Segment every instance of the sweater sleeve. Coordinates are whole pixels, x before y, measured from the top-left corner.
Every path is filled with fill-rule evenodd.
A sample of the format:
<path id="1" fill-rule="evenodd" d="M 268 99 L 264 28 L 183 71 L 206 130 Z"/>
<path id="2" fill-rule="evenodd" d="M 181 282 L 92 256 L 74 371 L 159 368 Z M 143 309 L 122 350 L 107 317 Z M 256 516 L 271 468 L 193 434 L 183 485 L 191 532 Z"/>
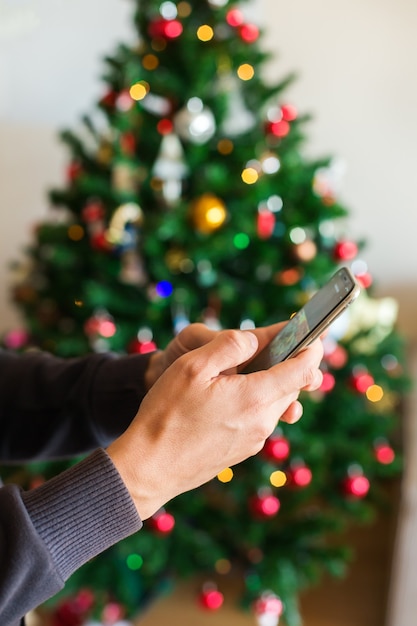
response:
<path id="1" fill-rule="evenodd" d="M 15 484 L 0 488 L 0 623 L 4 626 L 17 626 L 25 613 L 34 608 L 59 591 L 68 577 L 83 564 L 112 545 L 140 529 L 142 524 L 132 500 L 119 474 L 105 451 L 98 449 L 74 466 L 34 490 L 23 492 Z"/>
<path id="2" fill-rule="evenodd" d="M 0 462 L 9 462 L 68 457 L 90 452 L 97 447 L 105 447 L 126 429 L 135 415 L 146 392 L 144 377 L 150 355 L 117 356 L 113 354 L 97 354 L 71 359 L 62 359 L 46 353 L 36 352 L 20 355 L 0 350 Z"/>

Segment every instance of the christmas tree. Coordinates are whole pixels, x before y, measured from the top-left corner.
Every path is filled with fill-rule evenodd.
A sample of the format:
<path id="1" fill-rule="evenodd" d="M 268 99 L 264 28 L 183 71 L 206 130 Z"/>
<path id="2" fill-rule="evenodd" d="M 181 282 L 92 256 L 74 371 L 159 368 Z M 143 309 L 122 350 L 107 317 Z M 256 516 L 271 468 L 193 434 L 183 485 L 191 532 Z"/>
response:
<path id="1" fill-rule="evenodd" d="M 3 338 L 7 348 L 24 349 L 36 346 L 66 358 L 98 350 L 140 354 L 162 347 L 189 322 L 201 321 L 214 328 L 249 328 L 285 319 L 302 306 L 340 265 L 349 265 L 363 288 L 361 297 L 326 337 L 322 389 L 303 399 L 304 417 L 296 427 L 279 426 L 258 456 L 224 472 L 203 488 L 175 499 L 149 521 L 141 531 L 89 563 L 71 578 L 64 593 L 73 599 L 61 600 L 55 613 L 57 625 L 70 615 L 90 614 L 134 617 L 173 580 L 191 575 L 236 572 L 244 582 L 242 606 L 251 607 L 261 624 L 265 614 L 275 623 L 299 624 L 298 593 L 326 571 L 339 576 L 348 562 L 348 549 L 334 538 L 353 520 L 368 521 L 384 497 L 384 480 L 400 471 L 395 441 L 401 395 L 406 385 L 402 368 L 402 342 L 395 329 L 395 302 L 372 299 L 372 276 L 360 254 L 364 243 L 351 240 L 346 227 L 348 212 L 338 199 L 339 168 L 332 158 L 308 159 L 302 153 L 307 117 L 284 97 L 291 75 L 272 85 L 263 80 L 262 69 L 270 56 L 261 49 L 262 32 L 246 16 L 244 3 L 238 6 L 226 0 L 138 1 L 134 21 L 138 35 L 137 46 L 120 45 L 114 54 L 105 59 L 105 88 L 94 112 L 83 118 L 83 131 L 61 133 L 70 155 L 64 186 L 51 192 L 51 218 L 39 224 L 13 287 L 13 299 L 26 318 L 26 331 L 12 330 Z M 211 610 L 222 605 L 221 589 L 203 588 L 200 600 Z M 38 465 L 27 468 L 32 475 L 50 470 Z"/>

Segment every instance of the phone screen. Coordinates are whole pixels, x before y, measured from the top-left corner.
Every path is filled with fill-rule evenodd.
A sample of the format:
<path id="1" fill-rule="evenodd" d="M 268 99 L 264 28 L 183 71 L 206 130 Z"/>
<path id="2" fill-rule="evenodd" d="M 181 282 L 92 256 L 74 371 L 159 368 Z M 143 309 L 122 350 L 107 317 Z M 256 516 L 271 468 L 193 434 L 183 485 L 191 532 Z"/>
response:
<path id="1" fill-rule="evenodd" d="M 257 369 L 265 369 L 292 356 L 300 349 L 306 346 L 323 332 L 327 325 L 335 319 L 359 293 L 359 287 L 350 271 L 346 268 L 340 268 L 326 284 L 315 293 L 312 297 L 288 322 L 265 349 L 248 365 L 247 371 L 253 371 Z"/>

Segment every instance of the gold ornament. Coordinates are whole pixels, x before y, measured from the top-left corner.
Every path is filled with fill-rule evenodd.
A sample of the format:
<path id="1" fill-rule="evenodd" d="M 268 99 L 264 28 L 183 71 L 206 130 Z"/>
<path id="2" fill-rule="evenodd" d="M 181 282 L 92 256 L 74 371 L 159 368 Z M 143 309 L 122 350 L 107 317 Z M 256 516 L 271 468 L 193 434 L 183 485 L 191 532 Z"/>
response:
<path id="1" fill-rule="evenodd" d="M 200 232 L 204 234 L 210 234 L 222 226 L 226 220 L 227 214 L 226 206 L 222 200 L 216 196 L 210 193 L 205 193 L 194 201 L 191 208 L 192 217 L 195 228 Z"/>

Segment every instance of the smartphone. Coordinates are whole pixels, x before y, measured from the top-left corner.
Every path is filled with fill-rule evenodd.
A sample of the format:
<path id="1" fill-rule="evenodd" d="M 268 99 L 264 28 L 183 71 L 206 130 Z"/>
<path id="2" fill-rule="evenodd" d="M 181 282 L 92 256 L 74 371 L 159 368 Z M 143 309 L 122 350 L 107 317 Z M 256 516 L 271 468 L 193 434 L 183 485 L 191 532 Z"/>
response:
<path id="1" fill-rule="evenodd" d="M 321 335 L 326 328 L 335 320 L 360 293 L 360 288 L 351 271 L 346 267 L 341 267 L 311 298 L 288 322 L 267 346 L 243 369 L 243 374 L 263 369 L 267 369 L 273 365 L 292 357 Z"/>

